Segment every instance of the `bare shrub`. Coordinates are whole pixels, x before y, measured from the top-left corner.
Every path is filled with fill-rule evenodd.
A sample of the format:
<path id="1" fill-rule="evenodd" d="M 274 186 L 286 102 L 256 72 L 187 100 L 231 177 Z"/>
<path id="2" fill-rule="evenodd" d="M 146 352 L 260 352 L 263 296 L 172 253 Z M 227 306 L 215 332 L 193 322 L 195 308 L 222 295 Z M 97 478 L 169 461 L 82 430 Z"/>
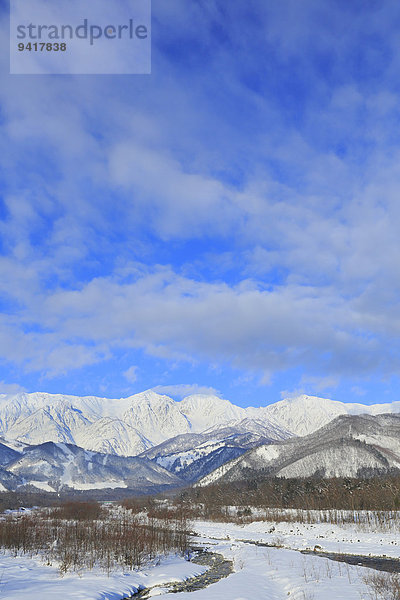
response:
<path id="1" fill-rule="evenodd" d="M 136 514 L 119 507 L 108 512 L 86 503 L 69 503 L 58 508 L 23 514 L 13 513 L 0 520 L 0 546 L 13 552 L 15 556 L 20 554 L 39 555 L 49 564 L 55 562 L 59 564 L 61 573 L 84 568 L 91 569 L 96 565 L 109 572 L 117 567 L 134 569 L 159 555 L 173 551 L 183 553 L 187 552 L 189 540 L 186 517 L 175 510 L 173 519 L 165 517 L 161 520 L 145 514 Z"/>
<path id="2" fill-rule="evenodd" d="M 105 515 L 105 511 L 101 504 L 95 501 L 66 501 L 61 503 L 59 507 L 54 508 L 51 513 L 52 517 L 63 519 L 89 520 L 98 519 Z"/>
<path id="3" fill-rule="evenodd" d="M 364 583 L 366 583 L 370 590 L 371 599 L 376 600 L 400 600 L 400 575 L 396 573 L 373 573 L 366 575 L 363 579 Z"/>

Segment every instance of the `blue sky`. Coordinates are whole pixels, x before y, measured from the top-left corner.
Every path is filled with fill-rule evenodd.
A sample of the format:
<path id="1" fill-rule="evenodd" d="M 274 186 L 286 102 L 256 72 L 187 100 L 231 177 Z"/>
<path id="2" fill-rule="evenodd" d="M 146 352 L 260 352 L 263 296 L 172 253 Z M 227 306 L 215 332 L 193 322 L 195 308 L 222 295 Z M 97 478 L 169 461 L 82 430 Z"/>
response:
<path id="1" fill-rule="evenodd" d="M 1 12 L 0 158 L 0 391 L 40 391 L 121 397 L 154 387 L 177 398 L 195 391 L 214 391 L 240 405 L 263 405 L 299 392 L 364 403 L 399 401 L 400 339 L 400 101 L 400 6 L 392 1 L 274 0 L 219 1 L 153 0 L 152 74 L 148 76 L 8 76 L 8 13 Z"/>

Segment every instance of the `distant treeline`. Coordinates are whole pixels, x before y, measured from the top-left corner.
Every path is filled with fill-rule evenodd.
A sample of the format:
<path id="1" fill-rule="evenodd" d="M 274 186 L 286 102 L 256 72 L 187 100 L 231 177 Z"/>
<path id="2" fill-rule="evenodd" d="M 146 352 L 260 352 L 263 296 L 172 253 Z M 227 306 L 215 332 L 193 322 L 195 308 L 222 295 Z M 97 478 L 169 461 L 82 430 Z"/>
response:
<path id="1" fill-rule="evenodd" d="M 336 509 L 351 510 L 400 510 L 400 475 L 363 478 L 359 479 L 347 478 L 334 478 L 330 479 L 312 478 L 287 479 L 281 478 L 268 478 L 257 476 L 238 481 L 212 484 L 206 487 L 193 487 L 181 492 L 181 497 L 185 498 L 189 506 L 195 506 L 197 511 L 201 510 L 203 518 L 213 518 L 223 513 L 223 507 L 229 506 L 269 508 L 287 508 L 311 510 Z"/>
<path id="2" fill-rule="evenodd" d="M 140 493 L 131 489 L 114 489 L 73 490 L 63 490 L 59 492 L 51 492 L 39 491 L 32 486 L 30 490 L 2 492 L 0 492 L 0 513 L 7 509 L 15 509 L 20 507 L 45 506 L 56 506 L 63 502 L 72 501 L 82 502 L 109 501 L 114 501 L 132 497 L 134 493 L 140 496 L 152 493 L 148 488 L 141 488 Z M 153 494 L 162 492 L 156 489 Z"/>

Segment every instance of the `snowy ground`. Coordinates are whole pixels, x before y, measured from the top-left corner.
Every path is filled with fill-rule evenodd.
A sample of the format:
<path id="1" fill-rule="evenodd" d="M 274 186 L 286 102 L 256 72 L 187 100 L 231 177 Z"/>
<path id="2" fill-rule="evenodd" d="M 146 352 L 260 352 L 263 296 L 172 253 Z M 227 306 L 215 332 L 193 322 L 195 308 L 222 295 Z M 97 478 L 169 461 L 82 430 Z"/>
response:
<path id="1" fill-rule="evenodd" d="M 180 600 L 279 600 L 290 598 L 296 600 L 368 600 L 372 597 L 363 581 L 363 575 L 372 571 L 363 567 L 352 566 L 311 555 L 303 555 L 296 550 L 319 547 L 324 551 L 396 557 L 400 555 L 396 532 L 389 533 L 360 531 L 351 526 L 342 526 L 326 524 L 275 523 L 259 521 L 242 526 L 224 523 L 196 522 L 194 528 L 200 536 L 196 541 L 232 560 L 234 564 L 234 573 L 203 590 L 179 593 Z M 204 572 L 205 568 L 177 557 L 166 558 L 159 565 L 151 566 L 138 572 L 103 574 L 97 572 L 73 573 L 60 577 L 56 568 L 44 566 L 39 560 L 0 555 L 0 600 L 21 600 L 26 597 L 32 600 L 53 600 L 57 597 L 73 600 L 117 600 L 128 597 L 140 588 L 158 585 L 152 595 L 167 595 L 162 585 L 171 581 L 181 581 Z M 280 548 L 261 547 L 249 544 L 244 540 L 278 544 Z"/>
<path id="2" fill-rule="evenodd" d="M 399 531 L 395 530 L 389 531 L 367 530 L 370 528 L 351 525 L 337 525 L 326 523 L 318 523 L 312 524 L 284 522 L 279 523 L 256 521 L 244 526 L 224 523 L 196 522 L 195 528 L 201 535 L 206 537 L 229 538 L 236 540 L 252 540 L 281 546 L 288 549 L 305 550 L 312 550 L 318 545 L 321 550 L 330 552 L 371 556 L 386 556 L 396 558 L 400 558 L 400 542 Z"/>
<path id="3" fill-rule="evenodd" d="M 160 565 L 150 567 L 140 571 L 121 573 L 111 573 L 109 578 L 106 574 L 94 571 L 82 573 L 69 573 L 61 577 L 57 569 L 53 567 L 44 566 L 40 561 L 22 557 L 0 556 L 0 598 L 8 600 L 53 600 L 57 598 L 64 600 L 118 600 L 129 597 L 140 589 L 173 581 L 181 581 L 204 572 L 207 568 L 184 560 L 179 557 L 172 557 L 162 560 Z"/>

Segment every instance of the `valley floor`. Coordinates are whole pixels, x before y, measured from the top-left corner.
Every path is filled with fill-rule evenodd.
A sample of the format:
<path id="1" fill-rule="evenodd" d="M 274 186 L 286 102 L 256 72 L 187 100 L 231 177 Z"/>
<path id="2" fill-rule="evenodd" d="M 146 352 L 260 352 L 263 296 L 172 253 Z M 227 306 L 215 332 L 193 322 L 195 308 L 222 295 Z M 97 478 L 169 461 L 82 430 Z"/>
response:
<path id="1" fill-rule="evenodd" d="M 258 521 L 241 526 L 229 523 L 195 522 L 194 527 L 198 535 L 195 542 L 233 561 L 234 570 L 232 574 L 207 588 L 198 591 L 178 593 L 181 600 L 281 600 L 289 598 L 296 600 L 368 600 L 375 597 L 364 581 L 365 576 L 376 572 L 365 567 L 348 565 L 311 554 L 301 554 L 298 550 L 314 549 L 317 545 L 319 551 L 363 555 L 399 557 L 398 532 L 388 523 L 384 531 L 371 531 L 367 526 L 315 524 Z M 143 587 L 159 586 L 152 589 L 151 596 L 166 595 L 167 590 L 162 587 L 165 583 L 176 580 L 181 581 L 204 572 L 206 568 L 178 557 L 164 558 L 159 565 L 148 566 L 140 571 L 105 574 L 94 571 L 82 573 L 68 573 L 61 578 L 56 568 L 43 565 L 38 559 L 0 555 L 0 598 L 6 600 L 52 600 L 56 597 L 71 600 L 119 600 L 130 596 Z M 274 544 L 281 547 L 258 546 L 247 542 Z"/>
<path id="2" fill-rule="evenodd" d="M 151 565 L 139 571 L 115 572 L 109 575 L 95 570 L 78 573 L 74 572 L 61 576 L 57 568 L 43 565 L 39 559 L 33 559 L 8 555 L 0 556 L 0 598 L 8 600 L 53 600 L 57 597 L 61 600 L 118 600 L 129 597 L 141 589 L 159 585 L 174 581 L 182 581 L 205 572 L 206 568 L 175 556 L 162 559 L 159 565 Z"/>

